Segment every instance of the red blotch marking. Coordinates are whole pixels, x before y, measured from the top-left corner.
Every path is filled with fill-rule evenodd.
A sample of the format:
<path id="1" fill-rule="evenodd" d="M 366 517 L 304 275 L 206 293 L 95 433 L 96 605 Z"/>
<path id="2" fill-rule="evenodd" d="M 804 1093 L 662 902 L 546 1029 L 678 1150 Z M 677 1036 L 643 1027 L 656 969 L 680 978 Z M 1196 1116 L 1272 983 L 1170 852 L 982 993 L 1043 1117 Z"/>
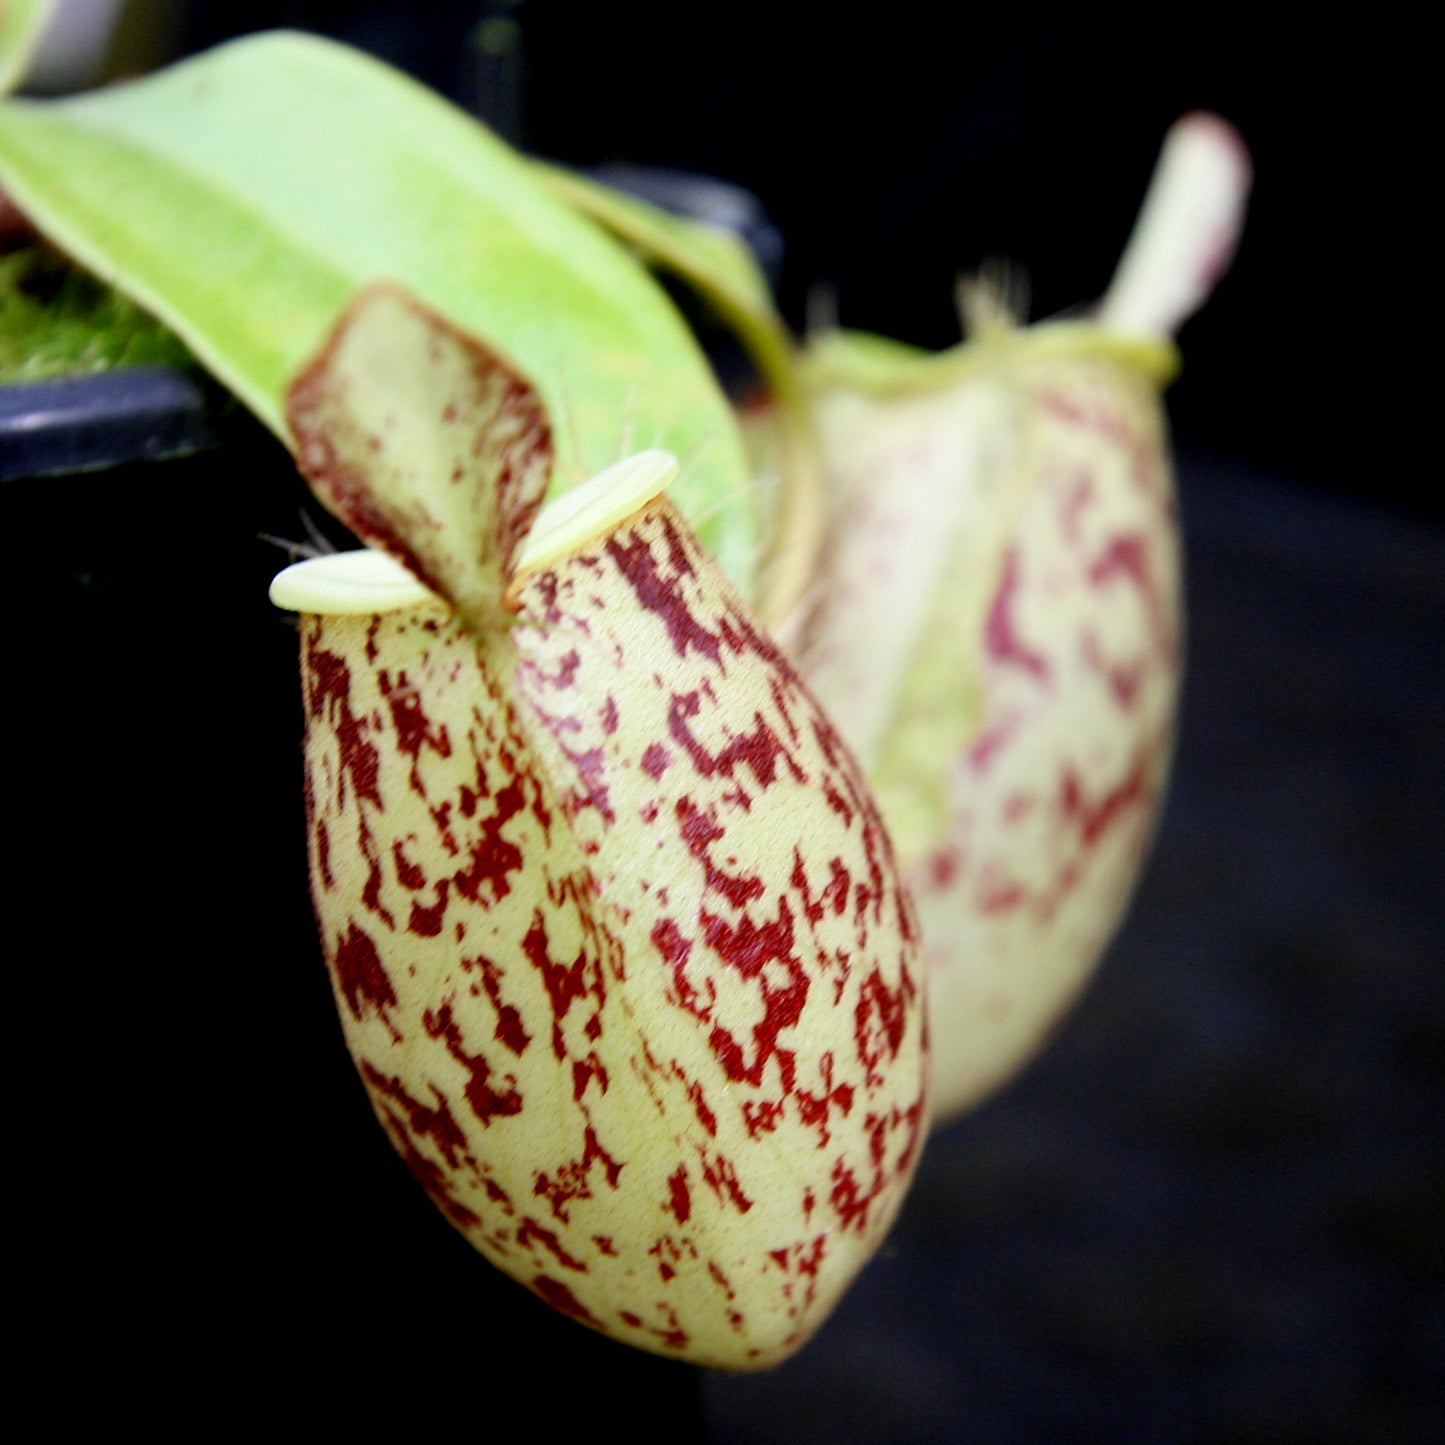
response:
<path id="1" fill-rule="evenodd" d="M 1091 628 L 1082 637 L 1081 654 L 1086 667 L 1096 675 L 1102 677 L 1119 707 L 1126 712 L 1133 711 L 1137 704 L 1147 669 L 1142 660 L 1133 663 L 1111 662 L 1106 658 L 1096 632 Z"/>
<path id="2" fill-rule="evenodd" d="M 551 959 L 543 912 L 537 908 L 530 927 L 522 942 L 523 953 L 541 975 L 553 1013 L 552 1043 L 555 1056 L 561 1061 L 567 1053 L 560 1024 L 576 1001 L 590 996 L 595 997 L 599 1009 L 605 1001 L 605 984 L 600 970 L 584 949 L 580 949 L 570 963 L 558 963 Z"/>
<path id="3" fill-rule="evenodd" d="M 464 1047 L 460 1028 L 454 1018 L 451 1003 L 446 1003 L 436 1010 L 424 1013 L 423 1024 L 428 1036 L 444 1042 L 451 1057 L 463 1066 L 469 1075 L 465 1090 L 468 1102 L 474 1114 L 484 1126 L 490 1125 L 493 1118 L 514 1116 L 522 1112 L 523 1098 L 514 1080 L 508 1080 L 504 1088 L 494 1088 L 491 1083 L 492 1070 L 484 1055 L 468 1053 Z"/>
<path id="4" fill-rule="evenodd" d="M 1156 645 L 1164 657 L 1173 658 L 1173 640 L 1164 599 L 1151 567 L 1149 537 L 1142 533 L 1130 533 L 1113 537 L 1104 552 L 1090 563 L 1087 576 L 1091 585 L 1099 589 L 1117 578 L 1124 578 L 1134 586 L 1140 594 Z"/>
<path id="5" fill-rule="evenodd" d="M 863 983 L 855 1013 L 855 1037 L 859 1058 L 866 1068 L 869 1085 L 883 1082 L 883 1069 L 899 1054 L 906 1029 L 908 983 L 906 977 L 895 990 L 889 988 L 876 968 Z"/>
<path id="6" fill-rule="evenodd" d="M 316 868 L 324 888 L 328 892 L 335 889 L 335 881 L 330 868 L 330 845 L 329 834 L 325 821 L 317 818 L 314 824 L 314 835 L 316 842 Z"/>
<path id="7" fill-rule="evenodd" d="M 421 791 L 417 769 L 422 749 L 427 748 L 444 758 L 451 755 L 452 748 L 445 725 L 433 731 L 422 705 L 420 694 L 403 669 L 394 681 L 388 671 L 383 670 L 378 677 L 378 683 L 391 715 L 398 750 L 412 759 L 411 778 L 413 787 Z"/>
<path id="8" fill-rule="evenodd" d="M 532 1279 L 530 1288 L 555 1309 L 594 1327 L 601 1328 L 600 1322 L 595 1319 L 576 1298 L 566 1284 L 548 1276 L 539 1274 Z"/>
<path id="9" fill-rule="evenodd" d="M 902 1128 L 907 1130 L 905 1144 L 898 1156 L 896 1177 L 906 1177 L 916 1157 L 922 1137 L 924 1114 L 924 1098 L 922 1093 L 909 1108 L 901 1112 L 896 1109 L 891 1113 L 894 1129 Z"/>
<path id="10" fill-rule="evenodd" d="M 669 731 L 674 740 L 686 751 L 699 775 L 708 779 L 719 774 L 732 778 L 738 764 L 745 764 L 760 788 L 766 789 L 778 779 L 781 764 L 785 764 L 794 779 L 802 783 L 806 777 L 776 734 L 758 712 L 754 713 L 755 727 L 749 732 L 732 735 L 726 745 L 715 753 L 708 751 L 692 734 L 686 724 L 700 713 L 702 705 L 700 692 L 672 696 L 669 711 Z"/>
<path id="11" fill-rule="evenodd" d="M 665 917 L 656 923 L 651 932 L 650 939 L 672 971 L 677 1002 L 696 1017 L 705 1020 L 711 1017 L 712 990 L 705 1001 L 687 976 L 686 968 L 692 952 L 692 942 L 684 936 L 673 919 Z"/>
<path id="12" fill-rule="evenodd" d="M 436 901 L 431 907 L 424 907 L 414 899 L 406 930 L 417 937 L 435 937 L 441 935 L 446 911 L 449 881 L 444 879 L 436 885 Z"/>
<path id="13" fill-rule="evenodd" d="M 361 1068 L 362 1077 L 373 1093 L 397 1104 L 405 1112 L 407 1129 L 414 1138 L 426 1138 L 432 1140 L 444 1156 L 449 1167 L 456 1170 L 468 1159 L 465 1135 L 451 1113 L 444 1095 L 434 1085 L 430 1085 L 435 1101 L 433 1105 L 423 1103 L 408 1092 L 399 1077 L 384 1075 L 369 1062 L 363 1060 Z"/>
<path id="14" fill-rule="evenodd" d="M 814 737 L 824 755 L 830 771 L 835 774 L 843 772 L 851 762 L 851 757 L 836 730 L 825 717 L 818 715 L 812 720 L 812 729 Z"/>
<path id="15" fill-rule="evenodd" d="M 826 1255 L 827 1234 L 820 1234 L 813 1239 L 809 1247 L 800 1243 L 769 1251 L 769 1256 L 783 1271 L 815 1278 Z"/>
<path id="16" fill-rule="evenodd" d="M 368 623 L 365 646 L 365 656 L 368 662 L 374 664 L 379 655 L 380 649 L 377 639 L 385 621 L 384 616 L 378 615 L 371 618 Z"/>
<path id="17" fill-rule="evenodd" d="M 681 1166 L 668 1178 L 669 1200 L 663 1207 L 675 1217 L 680 1224 L 686 1223 L 691 1214 L 691 1202 L 685 1167 Z"/>
<path id="18" fill-rule="evenodd" d="M 601 1254 L 610 1257 L 617 1257 L 617 1250 L 611 1237 L 603 1235 L 593 1235 L 591 1240 Z"/>
<path id="19" fill-rule="evenodd" d="M 757 1138 L 764 1134 L 775 1131 L 784 1113 L 784 1101 L 776 1100 L 746 1100 L 743 1105 L 743 1118 L 750 1137 Z"/>
<path id="20" fill-rule="evenodd" d="M 1020 719 L 1016 714 L 1003 718 L 1000 722 L 985 730 L 969 750 L 968 759 L 971 771 L 980 776 L 986 775 L 997 758 L 1019 730 Z"/>
<path id="21" fill-rule="evenodd" d="M 599 1085 L 600 1091 L 605 1095 L 608 1087 L 608 1075 L 605 1067 L 594 1054 L 589 1054 L 585 1060 L 574 1060 L 572 1065 L 574 1102 L 580 1102 L 589 1083 L 595 1078 Z"/>
<path id="22" fill-rule="evenodd" d="M 666 576 L 651 543 L 634 533 L 634 540 L 624 545 L 615 534 L 607 539 L 605 550 L 633 591 L 642 607 L 657 616 L 667 629 L 673 647 L 679 657 L 686 657 L 689 651 L 698 651 L 715 663 L 720 659 L 719 638 L 708 630 L 693 613 L 684 596 L 683 581 L 696 573 L 683 540 L 665 510 L 656 514 L 660 523 L 670 573 Z"/>
<path id="23" fill-rule="evenodd" d="M 688 1096 L 699 1122 L 709 1135 L 715 1137 L 717 1133 L 717 1118 L 707 1103 L 704 1089 L 700 1081 L 688 1080 L 678 1065 L 673 1064 L 673 1072 L 683 1081 Z"/>
<path id="24" fill-rule="evenodd" d="M 746 1213 L 752 1208 L 753 1202 L 742 1189 L 735 1167 L 731 1160 L 720 1155 L 709 1158 L 705 1153 L 702 1157 L 702 1176 L 722 1204 L 730 1204 L 741 1213 Z"/>
<path id="25" fill-rule="evenodd" d="M 494 1036 L 519 1058 L 530 1043 L 530 1038 L 525 1029 L 520 1012 L 513 1006 L 503 1001 L 501 990 L 503 970 L 489 958 L 479 955 L 475 960 L 463 960 L 463 967 L 477 967 L 481 974 L 485 992 L 497 1014 Z"/>
<path id="26" fill-rule="evenodd" d="M 888 1120 L 880 1116 L 869 1116 L 867 1122 L 870 1134 L 870 1152 L 875 1166 L 871 1183 L 865 1190 L 860 1184 L 854 1172 L 842 1157 L 836 1161 L 832 1173 L 833 1185 L 829 1200 L 844 1229 L 855 1228 L 860 1234 L 866 1231 L 868 1216 L 873 1202 L 880 1197 L 887 1185 L 889 1177 L 878 1165 L 882 1160 Z"/>
<path id="27" fill-rule="evenodd" d="M 403 841 L 395 840 L 392 846 L 392 856 L 399 882 L 411 891 L 418 891 L 426 886 L 427 876 L 421 867 L 411 862 L 405 855 Z"/>
<path id="28" fill-rule="evenodd" d="M 927 865 L 927 879 L 929 887 L 939 890 L 948 888 L 957 878 L 961 872 L 963 861 L 960 849 L 954 845 L 950 845 L 935 852 L 929 859 Z"/>
<path id="29" fill-rule="evenodd" d="M 725 837 L 725 831 L 685 796 L 676 803 L 676 812 L 680 826 L 680 835 L 693 857 L 704 864 L 706 887 L 723 895 L 734 908 L 740 909 L 764 893 L 765 886 L 761 877 L 726 874 L 714 864 L 708 850 L 710 844 Z"/>
<path id="30" fill-rule="evenodd" d="M 609 1187 L 617 1188 L 623 1167 L 602 1149 L 591 1124 L 584 1133 L 584 1151 L 582 1159 L 561 1165 L 551 1174 L 539 1171 L 534 1181 L 533 1195 L 546 1198 L 554 1215 L 564 1223 L 569 1222 L 568 1205 L 575 1199 L 591 1199 L 594 1195 L 590 1184 L 593 1165 L 601 1163 Z"/>
<path id="31" fill-rule="evenodd" d="M 453 1194 L 451 1182 L 438 1163 L 422 1154 L 416 1146 L 402 1120 L 391 1110 L 383 1106 L 379 1113 L 394 1146 L 414 1178 L 458 1229 L 465 1231 L 482 1224 L 481 1218 Z"/>
<path id="32" fill-rule="evenodd" d="M 655 1305 L 656 1310 L 663 1316 L 666 1322 L 666 1327 L 643 1326 L 642 1321 L 636 1315 L 626 1314 L 620 1316 L 626 1321 L 644 1329 L 666 1349 L 683 1350 L 689 1342 L 689 1337 L 679 1324 L 676 1311 L 666 1300 L 658 1300 Z M 663 1279 L 671 1278 L 670 1274 Z"/>
<path id="33" fill-rule="evenodd" d="M 387 1015 L 387 1010 L 398 1003 L 397 995 L 374 942 L 350 919 L 348 932 L 337 939 L 330 960 L 334 978 L 354 1018 L 362 1022 L 369 1007 L 385 1023 L 394 1041 L 400 1042 L 402 1036 Z"/>
<path id="34" fill-rule="evenodd" d="M 575 753 L 564 746 L 563 750 L 576 768 L 582 786 L 576 800 L 576 807 L 595 807 L 606 822 L 611 824 L 615 819 L 606 778 L 606 754 L 604 748 L 598 747 Z"/>
<path id="35" fill-rule="evenodd" d="M 677 1241 L 670 1236 L 665 1235 L 659 1238 L 648 1250 L 648 1254 L 656 1259 L 660 1277 L 665 1284 L 677 1275 L 676 1265 L 683 1259 L 684 1251 Z"/>
<path id="36" fill-rule="evenodd" d="M 807 1276 L 815 1277 L 826 1255 L 827 1235 L 819 1235 L 814 1238 L 812 1245 L 807 1255 L 799 1257 L 797 1263 L 798 1272 Z"/>
<path id="37" fill-rule="evenodd" d="M 838 789 L 830 777 L 824 777 L 825 797 L 831 810 L 840 817 L 846 827 L 851 827 L 855 809 Z"/>
<path id="38" fill-rule="evenodd" d="M 1042 682 L 1048 677 L 1048 665 L 1043 655 L 1029 649 L 1017 633 L 1013 610 L 1021 580 L 1018 547 L 1010 547 L 1006 554 L 1003 575 L 989 610 L 985 630 L 985 643 L 989 656 L 1000 664 L 1019 667 Z"/>
<path id="39" fill-rule="evenodd" d="M 975 898 L 976 904 L 982 914 L 989 916 L 995 916 L 1016 910 L 1027 902 L 1028 894 L 1023 884 L 1003 874 L 998 863 L 991 861 L 983 869 L 979 877 Z"/>
<path id="40" fill-rule="evenodd" d="M 556 690 L 568 690 L 575 686 L 577 674 L 581 665 L 581 658 L 576 649 L 570 649 L 560 660 L 558 673 L 546 677 L 547 682 Z"/>
<path id="41" fill-rule="evenodd" d="M 362 891 L 362 901 L 368 910 L 383 920 L 391 929 L 395 929 L 395 920 L 390 912 L 381 901 L 381 892 L 384 882 L 379 861 L 371 852 L 371 840 L 363 825 L 361 841 L 368 868 L 367 879 Z"/>
<path id="42" fill-rule="evenodd" d="M 530 1217 L 524 1217 L 516 1232 L 516 1242 L 519 1247 L 532 1249 L 534 1241 L 548 1251 L 564 1268 L 577 1272 L 587 1273 L 587 1265 L 570 1254 L 561 1243 L 556 1234 Z"/>
<path id="43" fill-rule="evenodd" d="M 765 1066 L 774 1053 L 784 1054 L 776 1045 L 780 1032 L 799 1023 L 810 987 L 808 976 L 793 952 L 793 918 L 786 899 L 779 899 L 779 918 L 759 925 L 744 917 L 735 926 L 707 912 L 701 914 L 705 941 L 721 960 L 745 978 L 758 980 L 763 990 L 764 1017 L 752 1030 L 756 1053 L 753 1064 L 746 1064 L 739 1043 L 722 1027 L 714 1027 L 709 1045 L 730 1079 L 760 1085 Z M 780 963 L 787 973 L 787 983 L 771 985 L 763 973 L 768 964 Z"/>
<path id="44" fill-rule="evenodd" d="M 499 1205 L 508 1216 L 514 1213 L 514 1208 L 507 1193 L 496 1181 L 489 1177 L 483 1177 L 482 1185 L 490 1200 Z"/>
<path id="45" fill-rule="evenodd" d="M 1151 795 L 1149 760 L 1145 755 L 1137 757 L 1131 770 L 1119 783 L 1096 802 L 1090 802 L 1085 796 L 1082 783 L 1072 766 L 1065 769 L 1061 784 L 1061 807 L 1065 817 L 1077 825 L 1085 848 L 1093 848 L 1105 832 L 1129 809 L 1147 803 Z"/>
<path id="46" fill-rule="evenodd" d="M 823 1076 L 823 1091 L 816 1095 L 802 1089 L 795 1090 L 801 1122 L 818 1130 L 820 1149 L 830 1143 L 831 1135 L 828 1126 L 833 1108 L 837 1107 L 845 1117 L 850 1113 L 855 1091 L 848 1082 L 834 1083 L 835 1060 L 830 1050 L 823 1054 L 820 1061 L 820 1070 Z"/>
<path id="47" fill-rule="evenodd" d="M 1152 591 L 1152 580 L 1148 569 L 1148 539 L 1138 532 L 1114 536 L 1103 553 L 1090 563 L 1088 575 L 1091 584 L 1100 585 L 1117 576 L 1124 576 L 1142 591 Z"/>
<path id="48" fill-rule="evenodd" d="M 656 780 L 662 777 L 671 761 L 672 755 L 666 747 L 659 743 L 652 743 L 645 751 L 641 764 L 643 771 Z"/>
<path id="49" fill-rule="evenodd" d="M 793 869 L 789 882 L 801 894 L 805 914 L 811 923 L 816 924 L 828 913 L 840 918 L 846 910 L 851 890 L 851 877 L 841 858 L 834 856 L 829 863 L 830 881 L 815 898 L 811 894 L 806 870 L 800 849 L 795 847 Z"/>
<path id="50" fill-rule="evenodd" d="M 1076 545 L 1081 541 L 1081 516 L 1095 497 L 1094 478 L 1086 471 L 1082 471 L 1073 481 L 1063 500 L 1060 510 L 1060 515 L 1063 533 L 1067 540 Z"/>
<path id="51" fill-rule="evenodd" d="M 502 830 L 509 821 L 523 810 L 525 803 L 520 778 L 514 777 L 495 796 L 495 811 L 482 822 L 480 836 L 469 844 L 467 866 L 454 875 L 453 880 L 459 892 L 473 902 L 497 902 L 509 895 L 511 889 L 510 876 L 523 868 L 524 859 L 520 849 L 502 836 Z M 484 887 L 490 891 L 490 897 L 484 900 L 481 893 Z"/>
<path id="52" fill-rule="evenodd" d="M 342 768 L 359 799 L 365 799 L 381 810 L 382 802 L 379 787 L 379 751 L 366 737 L 367 729 L 353 714 L 350 707 L 350 670 L 341 656 L 321 649 L 315 645 L 320 630 L 320 618 L 308 637 L 303 661 L 308 709 L 311 718 L 320 720 L 326 713 L 338 743 Z"/>

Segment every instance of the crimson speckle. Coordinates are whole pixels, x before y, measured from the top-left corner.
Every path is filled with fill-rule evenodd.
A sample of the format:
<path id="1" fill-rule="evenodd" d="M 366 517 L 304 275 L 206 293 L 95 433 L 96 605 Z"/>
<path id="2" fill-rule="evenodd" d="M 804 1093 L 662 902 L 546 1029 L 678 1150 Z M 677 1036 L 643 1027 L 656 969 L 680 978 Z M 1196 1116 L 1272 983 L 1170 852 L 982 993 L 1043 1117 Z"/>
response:
<path id="1" fill-rule="evenodd" d="M 402 885 L 412 891 L 418 891 L 426 886 L 427 880 L 425 872 L 406 857 L 403 841 L 399 839 L 393 842 L 391 851 L 398 880 Z"/>
<path id="2" fill-rule="evenodd" d="M 701 624 L 690 609 L 683 592 L 683 582 L 693 574 L 685 549 L 671 519 L 665 517 L 664 526 L 672 572 L 666 576 L 647 541 L 640 537 L 625 544 L 610 536 L 605 545 L 607 553 L 632 588 L 640 604 L 660 617 L 668 632 L 676 653 L 683 658 L 694 649 L 716 662 L 719 657 L 719 639 Z"/>
<path id="3" fill-rule="evenodd" d="M 680 1224 L 685 1224 L 691 1215 L 691 1201 L 685 1168 L 681 1166 L 668 1178 L 669 1196 L 664 1208 L 674 1216 Z"/>
<path id="4" fill-rule="evenodd" d="M 456 1227 L 465 1231 L 480 1226 L 481 1218 L 455 1195 L 452 1188 L 451 1178 L 437 1163 L 420 1152 L 400 1119 L 389 1109 L 382 1107 L 378 1112 L 388 1134 L 411 1174 Z"/>
<path id="5" fill-rule="evenodd" d="M 454 883 L 464 896 L 474 901 L 479 900 L 485 889 L 492 899 L 499 900 L 510 892 L 511 876 L 522 868 L 524 860 L 519 848 L 503 836 L 503 828 L 525 805 L 520 779 L 515 778 L 494 797 L 495 812 L 481 823 L 480 835 L 469 847 L 466 867 L 454 875 Z"/>
<path id="6" fill-rule="evenodd" d="M 904 985 L 889 990 L 876 968 L 864 982 L 856 1008 L 856 1037 L 859 1058 L 865 1064 L 870 1081 L 881 1081 L 883 1068 L 896 1056 L 901 1046 L 907 1022 L 907 1011 Z"/>
<path id="7" fill-rule="evenodd" d="M 1005 556 L 1003 575 L 989 611 L 986 623 L 985 640 L 989 656 L 999 663 L 1017 666 L 1041 681 L 1048 676 L 1048 664 L 1041 654 L 1028 648 L 1017 635 L 1013 606 L 1021 583 L 1019 554 L 1016 546 L 1009 548 Z"/>
<path id="8" fill-rule="evenodd" d="M 330 961 L 336 983 L 355 1019 L 361 1020 L 368 1009 L 374 1010 L 387 1024 L 395 1040 L 400 1041 L 401 1036 L 387 1017 L 387 1010 L 397 1006 L 397 995 L 374 942 L 353 920 L 346 933 L 337 939 L 331 954 Z"/>
<path id="9" fill-rule="evenodd" d="M 380 809 L 382 804 L 379 788 L 379 755 L 364 726 L 353 714 L 350 705 L 351 672 L 343 658 L 316 645 L 320 628 L 314 625 L 306 630 L 303 658 L 308 706 L 311 716 L 317 719 L 327 713 L 339 746 L 342 765 L 358 796 Z"/>
<path id="10" fill-rule="evenodd" d="M 514 1081 L 507 1082 L 503 1088 L 493 1087 L 491 1066 L 483 1055 L 470 1053 L 463 1046 L 461 1030 L 454 1017 L 451 1003 L 424 1014 L 423 1024 L 428 1035 L 445 1043 L 448 1053 L 467 1070 L 469 1076 L 465 1089 L 466 1097 L 473 1113 L 484 1126 L 495 1118 L 516 1115 L 522 1111 L 523 1099 Z"/>
<path id="11" fill-rule="evenodd" d="M 531 1249 L 535 1242 L 544 1248 L 565 1268 L 574 1272 L 584 1273 L 588 1270 L 585 1263 L 577 1259 L 565 1249 L 555 1232 L 540 1224 L 530 1217 L 525 1217 L 518 1226 L 516 1233 L 516 1242 L 519 1247 Z"/>
<path id="12" fill-rule="evenodd" d="M 394 1102 L 405 1112 L 407 1130 L 415 1139 L 427 1139 L 437 1146 L 451 1169 L 459 1169 L 465 1160 L 469 1165 L 465 1135 L 450 1112 L 445 1096 L 435 1086 L 431 1086 L 434 1102 L 427 1104 L 415 1098 L 408 1092 L 399 1076 L 384 1074 L 368 1061 L 362 1061 L 361 1074 L 373 1093 Z"/>
<path id="13" fill-rule="evenodd" d="M 548 1276 L 539 1274 L 532 1279 L 530 1287 L 554 1309 L 600 1329 L 602 1325 L 583 1306 L 564 1283 Z"/>
<path id="14" fill-rule="evenodd" d="M 723 895 L 734 908 L 740 908 L 763 895 L 765 886 L 761 877 L 729 875 L 714 864 L 708 845 L 725 838 L 725 830 L 717 825 L 688 798 L 680 798 L 676 806 L 680 835 L 692 855 L 704 865 L 707 888 Z"/>

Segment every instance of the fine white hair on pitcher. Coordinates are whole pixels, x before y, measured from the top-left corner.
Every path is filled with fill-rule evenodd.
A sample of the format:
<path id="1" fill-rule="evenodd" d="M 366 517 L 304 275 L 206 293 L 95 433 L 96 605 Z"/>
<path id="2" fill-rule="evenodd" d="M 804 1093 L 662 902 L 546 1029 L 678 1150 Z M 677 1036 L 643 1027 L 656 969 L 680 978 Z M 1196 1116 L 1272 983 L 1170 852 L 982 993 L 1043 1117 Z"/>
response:
<path id="1" fill-rule="evenodd" d="M 258 533 L 258 539 L 286 552 L 291 561 L 333 554 L 341 550 L 319 528 L 308 511 L 302 508 L 298 513 L 298 518 L 308 538 L 308 542 L 295 541 L 269 533 Z"/>
<path id="2" fill-rule="evenodd" d="M 613 460 L 615 464 L 640 449 L 633 445 L 637 405 L 637 388 L 635 384 L 629 388 L 623 410 L 623 418 L 619 433 L 618 443 Z M 660 444 L 655 437 L 648 445 L 654 447 Z"/>

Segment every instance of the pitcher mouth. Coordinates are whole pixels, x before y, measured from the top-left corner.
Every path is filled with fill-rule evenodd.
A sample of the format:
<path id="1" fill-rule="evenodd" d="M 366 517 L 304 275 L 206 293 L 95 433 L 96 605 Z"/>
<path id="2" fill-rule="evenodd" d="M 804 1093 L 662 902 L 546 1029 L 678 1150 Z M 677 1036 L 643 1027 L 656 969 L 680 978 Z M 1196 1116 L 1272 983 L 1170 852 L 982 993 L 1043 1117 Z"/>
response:
<path id="1" fill-rule="evenodd" d="M 677 458 L 665 450 L 653 449 L 628 457 L 553 500 L 542 509 L 518 554 L 513 577 L 540 570 L 611 530 L 663 493 L 679 472 Z M 381 550 L 366 548 L 316 557 L 289 566 L 273 579 L 268 593 L 273 604 L 282 609 L 316 615 L 377 615 L 431 604 L 448 605 L 398 561 Z"/>

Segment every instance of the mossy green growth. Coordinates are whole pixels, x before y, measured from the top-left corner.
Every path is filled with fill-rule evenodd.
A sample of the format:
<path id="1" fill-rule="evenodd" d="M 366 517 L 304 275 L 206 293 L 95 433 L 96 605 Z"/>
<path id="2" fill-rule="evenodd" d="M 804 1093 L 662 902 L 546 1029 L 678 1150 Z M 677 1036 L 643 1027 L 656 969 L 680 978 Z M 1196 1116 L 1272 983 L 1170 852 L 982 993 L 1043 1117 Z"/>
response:
<path id="1" fill-rule="evenodd" d="M 50 248 L 32 245 L 0 257 L 0 383 L 27 382 L 102 372 L 125 366 L 192 364 L 190 354 L 179 338 L 123 296 L 72 266 Z"/>

